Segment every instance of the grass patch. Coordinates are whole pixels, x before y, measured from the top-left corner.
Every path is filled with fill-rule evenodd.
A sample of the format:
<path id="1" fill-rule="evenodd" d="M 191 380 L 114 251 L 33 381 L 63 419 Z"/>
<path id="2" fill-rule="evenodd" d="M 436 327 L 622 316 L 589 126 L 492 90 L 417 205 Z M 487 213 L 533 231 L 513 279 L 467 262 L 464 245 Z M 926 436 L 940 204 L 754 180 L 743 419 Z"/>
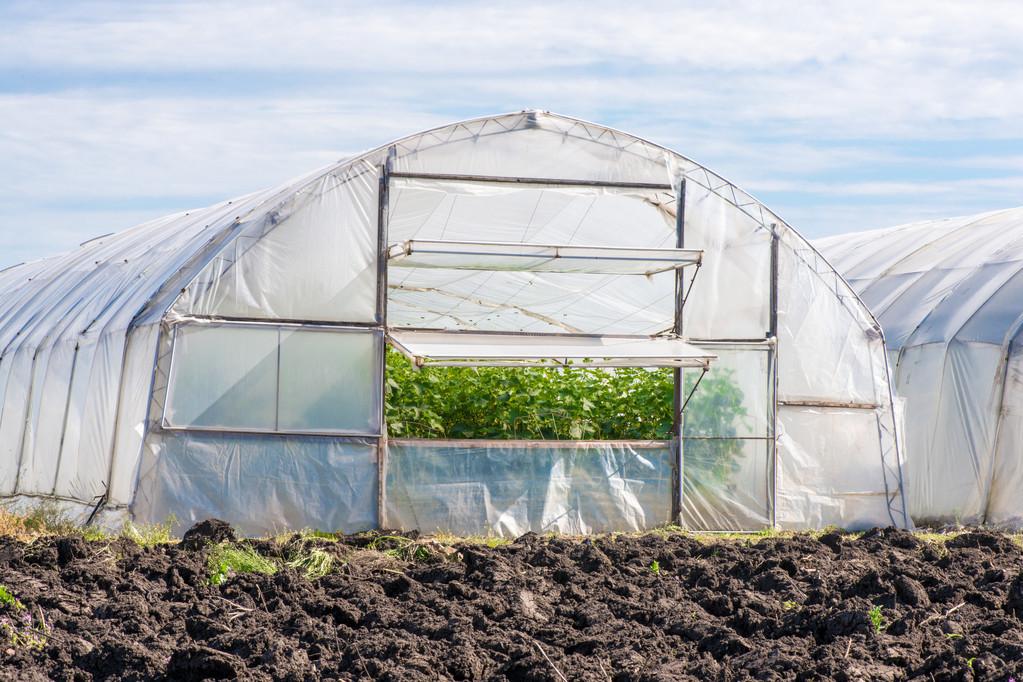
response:
<path id="1" fill-rule="evenodd" d="M 207 565 L 209 576 L 208 580 L 211 585 L 220 585 L 233 575 L 257 573 L 271 575 L 278 571 L 278 565 L 272 560 L 263 556 L 250 546 L 241 544 L 221 543 L 210 550 Z"/>
<path id="2" fill-rule="evenodd" d="M 433 555 L 427 543 L 402 536 L 388 535 L 377 536 L 368 546 L 369 549 L 379 551 L 388 556 L 407 562 L 425 562 Z"/>
<path id="3" fill-rule="evenodd" d="M 175 541 L 171 534 L 176 518 L 172 516 L 162 523 L 146 524 L 136 524 L 130 521 L 125 522 L 120 533 L 121 537 L 128 539 L 143 547 L 150 547 L 161 544 L 168 544 Z"/>
<path id="4" fill-rule="evenodd" d="M 10 591 L 5 585 L 0 584 L 0 604 L 13 610 L 18 611 L 24 610 L 24 606 Z"/>
<path id="5" fill-rule="evenodd" d="M 49 630 L 42 615 L 42 610 L 38 611 L 38 619 L 34 619 L 32 615 L 14 594 L 4 585 L 0 584 L 0 612 L 9 612 L 5 615 L 0 615 L 0 641 L 4 641 L 7 645 L 16 649 L 29 649 L 37 652 L 42 650 L 46 643 Z"/>
<path id="6" fill-rule="evenodd" d="M 508 545 L 514 541 L 510 538 L 493 535 L 479 535 L 459 536 L 445 532 L 439 532 L 430 538 L 437 543 L 446 546 L 452 546 L 458 544 L 462 544 L 484 546 L 492 549 L 498 547 Z"/>
<path id="7" fill-rule="evenodd" d="M 301 573 L 309 580 L 314 580 L 324 577 L 335 570 L 335 557 L 321 548 L 310 548 L 312 549 L 295 553 L 292 557 L 285 561 L 285 565 Z"/>

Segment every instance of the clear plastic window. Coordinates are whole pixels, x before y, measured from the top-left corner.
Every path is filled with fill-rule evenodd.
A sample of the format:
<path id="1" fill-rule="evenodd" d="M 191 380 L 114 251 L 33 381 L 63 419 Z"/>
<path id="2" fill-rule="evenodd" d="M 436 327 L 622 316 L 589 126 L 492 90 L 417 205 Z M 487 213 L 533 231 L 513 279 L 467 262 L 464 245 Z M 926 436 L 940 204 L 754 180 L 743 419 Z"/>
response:
<path id="1" fill-rule="evenodd" d="M 377 369 L 382 342 L 379 332 L 359 330 L 312 329 L 234 324 L 230 325 L 183 325 L 176 329 L 164 424 L 169 428 L 370 435 L 379 434 L 380 388 Z"/>

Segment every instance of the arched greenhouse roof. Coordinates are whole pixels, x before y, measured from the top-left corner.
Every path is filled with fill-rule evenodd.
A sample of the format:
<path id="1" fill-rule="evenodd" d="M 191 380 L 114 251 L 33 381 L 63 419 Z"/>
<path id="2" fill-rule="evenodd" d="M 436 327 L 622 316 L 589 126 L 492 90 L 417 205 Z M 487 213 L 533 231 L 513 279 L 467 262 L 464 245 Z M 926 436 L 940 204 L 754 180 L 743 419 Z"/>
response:
<path id="1" fill-rule="evenodd" d="M 964 217 L 923 221 L 886 229 L 843 235 L 820 240 L 817 245 L 877 316 L 885 331 L 897 393 L 906 400 L 907 489 L 913 518 L 922 522 L 988 522 L 1018 526 L 1023 518 L 1023 505 L 1017 492 L 1023 487 L 1023 373 L 1019 343 L 1023 318 L 1023 206 Z"/>

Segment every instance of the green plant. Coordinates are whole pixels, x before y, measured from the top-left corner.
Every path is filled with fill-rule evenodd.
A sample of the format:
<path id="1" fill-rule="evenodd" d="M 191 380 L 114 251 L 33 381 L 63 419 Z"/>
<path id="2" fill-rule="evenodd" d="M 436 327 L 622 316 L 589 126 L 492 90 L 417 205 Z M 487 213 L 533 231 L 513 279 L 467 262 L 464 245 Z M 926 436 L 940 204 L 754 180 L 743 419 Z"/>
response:
<path id="1" fill-rule="evenodd" d="M 44 647 L 47 640 L 45 636 L 49 631 L 42 616 L 43 611 L 39 610 L 38 620 L 34 619 L 24 606 L 5 585 L 0 584 L 0 609 L 14 613 L 0 616 L 0 632 L 8 645 L 17 648 L 26 648 L 38 651 Z"/>
<path id="2" fill-rule="evenodd" d="M 788 600 L 782 603 L 782 606 L 785 611 L 791 611 L 797 609 L 799 605 L 796 601 Z"/>
<path id="3" fill-rule="evenodd" d="M 658 561 L 657 560 L 653 560 L 650 566 L 650 570 L 655 574 L 659 574 L 660 572 L 660 565 Z"/>
<path id="4" fill-rule="evenodd" d="M 963 635 L 958 633 L 945 633 L 945 637 L 950 640 L 952 640 L 963 639 Z"/>
<path id="5" fill-rule="evenodd" d="M 405 357 L 389 348 L 387 356 L 385 414 L 389 436 L 399 438 L 458 439 L 607 440 L 668 440 L 675 429 L 673 370 L 661 368 L 513 367 L 429 367 L 417 370 Z M 682 426 L 685 485 L 689 490 L 728 482 L 737 471 L 744 441 L 735 439 L 749 428 L 743 393 L 731 369 L 718 368 L 702 378 L 686 409 Z M 699 372 L 685 372 L 681 394 L 688 396 L 699 378 Z"/>
<path id="6" fill-rule="evenodd" d="M 420 542 L 404 536 L 386 535 L 379 535 L 368 545 L 369 549 L 380 551 L 393 558 L 409 562 L 417 562 L 426 561 L 433 555 L 426 543 Z"/>
<path id="7" fill-rule="evenodd" d="M 966 660 L 967 667 L 972 671 L 973 671 L 973 663 L 976 659 L 976 657 L 971 657 Z"/>
<path id="8" fill-rule="evenodd" d="M 285 565 L 302 573 L 307 579 L 312 580 L 322 578 L 333 571 L 335 559 L 333 555 L 319 548 L 312 548 L 306 551 L 297 552 L 286 561 Z"/>
<path id="9" fill-rule="evenodd" d="M 207 566 L 209 573 L 209 583 L 213 585 L 220 585 L 232 575 L 249 573 L 272 574 L 277 573 L 278 567 L 275 562 L 261 555 L 251 546 L 226 542 L 215 546 L 210 550 L 207 562 Z"/>
<path id="10" fill-rule="evenodd" d="M 77 530 L 80 535 L 81 535 L 82 539 L 88 542 L 106 542 L 113 539 L 112 535 L 100 526 L 90 525 L 86 525 Z"/>
<path id="11" fill-rule="evenodd" d="M 121 532 L 121 536 L 131 540 L 143 547 L 149 547 L 161 544 L 167 544 L 173 541 L 171 533 L 177 519 L 172 515 L 162 523 L 136 525 L 130 520 L 125 522 Z"/>
<path id="12" fill-rule="evenodd" d="M 67 535 L 77 532 L 78 526 L 54 500 L 45 500 L 27 510 L 23 518 L 23 524 L 28 532 L 42 535 L 46 534 Z"/>
<path id="13" fill-rule="evenodd" d="M 20 611 L 25 608 L 21 602 L 13 595 L 5 585 L 0 584 L 0 604 L 10 608 L 16 611 Z"/>
<path id="14" fill-rule="evenodd" d="M 886 629 L 889 625 L 888 619 L 883 615 L 881 606 L 875 604 L 868 612 L 868 618 L 875 633 L 879 633 Z"/>

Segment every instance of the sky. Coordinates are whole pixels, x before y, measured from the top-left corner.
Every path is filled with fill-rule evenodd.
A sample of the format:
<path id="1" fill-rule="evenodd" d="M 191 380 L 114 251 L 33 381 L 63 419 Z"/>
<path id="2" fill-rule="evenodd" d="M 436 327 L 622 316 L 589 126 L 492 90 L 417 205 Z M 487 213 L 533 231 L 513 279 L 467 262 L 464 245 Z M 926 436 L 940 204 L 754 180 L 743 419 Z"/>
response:
<path id="1" fill-rule="evenodd" d="M 21 2 L 0 1 L 0 268 L 69 250 L 82 242 L 153 218 L 275 185 L 341 158 L 416 131 L 464 118 L 531 108 L 544 109 L 616 127 L 674 149 L 740 185 L 809 238 L 1023 205 L 1023 2 L 934 0 L 771 2 L 415 2 L 380 0 L 372 2 Z"/>

